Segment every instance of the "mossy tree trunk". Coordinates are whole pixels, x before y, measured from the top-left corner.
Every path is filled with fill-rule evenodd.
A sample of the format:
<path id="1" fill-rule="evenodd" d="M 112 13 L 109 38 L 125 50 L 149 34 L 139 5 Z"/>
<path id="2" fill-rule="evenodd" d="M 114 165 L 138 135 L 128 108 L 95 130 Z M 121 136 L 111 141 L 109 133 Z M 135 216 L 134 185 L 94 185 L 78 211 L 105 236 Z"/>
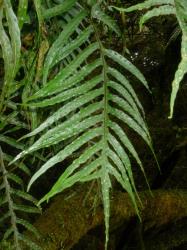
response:
<path id="1" fill-rule="evenodd" d="M 70 197 L 67 196 L 67 193 L 59 195 L 52 201 L 50 206 L 46 210 L 36 221 L 35 225 L 41 234 L 41 238 L 37 243 L 45 250 L 52 250 L 62 249 L 66 250 L 70 249 L 85 235 L 92 229 L 104 224 L 102 201 L 98 202 L 97 206 L 93 209 L 94 198 L 96 194 L 92 191 L 85 203 L 85 191 L 88 186 L 84 185 L 77 188 L 75 193 Z M 155 190 L 152 195 L 147 191 L 141 192 L 140 196 L 142 203 L 139 208 L 141 213 L 143 229 L 145 233 L 154 229 L 154 232 L 166 226 L 186 218 L 187 216 L 187 192 L 180 190 Z M 130 199 L 127 193 L 117 191 L 111 194 L 111 211 L 110 228 L 111 232 L 122 225 L 127 226 L 130 220 L 131 220 L 137 216 Z M 171 244 L 178 244 L 185 240 L 178 234 L 171 236 L 170 240 Z M 165 244 L 169 247 L 164 249 L 169 249 L 170 242 L 160 243 Z"/>

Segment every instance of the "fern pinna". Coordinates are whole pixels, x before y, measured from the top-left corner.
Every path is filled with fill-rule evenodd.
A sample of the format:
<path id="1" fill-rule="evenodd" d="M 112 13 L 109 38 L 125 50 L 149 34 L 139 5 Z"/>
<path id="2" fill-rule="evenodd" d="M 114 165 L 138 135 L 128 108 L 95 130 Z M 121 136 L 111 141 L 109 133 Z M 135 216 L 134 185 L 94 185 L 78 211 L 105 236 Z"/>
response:
<path id="1" fill-rule="evenodd" d="M 78 182 L 85 182 L 95 179 L 99 179 L 101 183 L 104 211 L 106 232 L 106 249 L 108 240 L 109 230 L 110 202 L 111 176 L 113 176 L 129 194 L 138 214 L 137 200 L 138 196 L 133 178 L 129 153 L 132 155 L 139 165 L 143 172 L 143 166 L 135 149 L 127 135 L 124 129 L 125 125 L 129 126 L 133 130 L 140 135 L 153 152 L 150 135 L 145 122 L 143 109 L 137 96 L 130 83 L 124 73 L 128 71 L 137 78 L 149 90 L 147 83 L 144 77 L 136 67 L 124 57 L 117 52 L 113 50 L 105 48 L 100 37 L 99 27 L 106 26 L 119 36 L 120 32 L 114 20 L 109 17 L 103 10 L 99 4 L 94 1 L 90 1 L 90 6 L 83 7 L 75 1 L 67 0 L 63 2 L 64 6 L 70 6 L 68 13 L 64 18 L 63 30 L 51 46 L 45 59 L 43 70 L 43 82 L 41 88 L 32 95 L 28 97 L 24 105 L 34 108 L 43 108 L 55 105 L 59 108 L 35 129 L 24 137 L 25 138 L 40 134 L 39 139 L 34 142 L 28 149 L 22 151 L 14 160 L 14 162 L 27 154 L 30 154 L 40 149 L 58 144 L 62 145 L 61 149 L 54 155 L 34 174 L 29 183 L 28 188 L 42 175 L 56 164 L 63 161 L 68 157 L 75 152 L 80 152 L 77 157 L 64 171 L 48 193 L 41 199 L 39 203 L 44 202 L 58 193 Z M 52 70 L 57 64 L 60 69 L 56 75 L 52 74 Z M 53 12 L 48 11 L 48 15 L 44 18 L 51 18 Z M 71 6 L 73 1 L 75 4 L 73 8 Z"/>

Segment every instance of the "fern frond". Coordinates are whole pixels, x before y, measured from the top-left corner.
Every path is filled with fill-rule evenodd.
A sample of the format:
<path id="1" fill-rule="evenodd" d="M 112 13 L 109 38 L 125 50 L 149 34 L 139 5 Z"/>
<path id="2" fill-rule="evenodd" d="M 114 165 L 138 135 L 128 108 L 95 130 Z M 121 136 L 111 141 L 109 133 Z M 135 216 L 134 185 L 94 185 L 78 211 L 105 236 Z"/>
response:
<path id="1" fill-rule="evenodd" d="M 92 12 L 91 14 L 93 18 L 95 18 L 100 21 L 104 24 L 108 26 L 110 30 L 114 31 L 119 37 L 121 34 L 120 30 L 115 20 L 108 15 L 103 11 L 101 9 L 99 4 L 95 4 L 92 8 Z"/>
<path id="2" fill-rule="evenodd" d="M 29 168 L 22 162 L 15 162 L 15 166 L 16 168 L 21 170 L 22 172 L 28 176 L 31 176 L 31 172 Z M 4 156 L 4 160 L 9 163 L 13 160 L 13 156 L 12 156 L 8 154 L 4 153 L 3 156 Z"/>
<path id="3" fill-rule="evenodd" d="M 42 32 L 43 18 L 42 9 L 41 0 L 33 0 L 37 15 L 38 20 L 38 24 L 39 36 L 40 36 Z"/>
<path id="4" fill-rule="evenodd" d="M 83 182 L 95 179 L 99 179 L 101 184 L 105 221 L 106 235 L 106 248 L 108 243 L 110 207 L 110 203 L 111 175 L 115 178 L 129 194 L 138 214 L 138 208 L 137 199 L 139 199 L 133 178 L 129 152 L 136 161 L 145 175 L 141 161 L 125 130 L 126 126 L 130 128 L 140 136 L 153 151 L 150 135 L 145 120 L 143 108 L 132 86 L 125 76 L 121 72 L 127 71 L 139 80 L 146 89 L 150 91 L 146 80 L 139 70 L 129 61 L 118 53 L 113 50 L 104 47 L 100 38 L 96 23 L 97 19 L 115 31 L 114 23 L 104 13 L 99 18 L 95 12 L 102 9 L 96 4 L 91 11 L 92 15 L 83 10 L 76 16 L 70 17 L 57 39 L 52 45 L 47 54 L 44 65 L 43 84 L 39 90 L 25 100 L 24 106 L 37 108 L 38 107 L 43 108 L 58 104 L 57 110 L 36 128 L 23 138 L 34 136 L 40 133 L 40 136 L 33 144 L 16 156 L 12 163 L 28 154 L 34 153 L 40 149 L 59 144 L 63 145 L 52 157 L 48 159 L 32 177 L 29 183 L 28 188 L 42 175 L 56 164 L 63 161 L 74 153 L 78 152 L 77 156 L 73 162 L 64 170 L 59 178 L 48 193 L 40 200 L 39 204 L 49 199 L 56 194 L 73 185 L 78 182 Z M 59 72 L 53 77 L 48 78 L 50 69 L 56 64 L 56 61 L 64 66 L 59 68 Z M 29 208 L 15 205 L 14 209 L 29 212 Z M 77 57 L 71 56 L 74 51 Z M 82 22 L 84 20 L 84 30 Z"/>
<path id="5" fill-rule="evenodd" d="M 20 177 L 15 174 L 11 173 L 8 173 L 7 176 L 7 178 L 17 184 L 22 188 L 23 188 L 23 181 Z"/>
<path id="6" fill-rule="evenodd" d="M 112 6 L 116 9 L 120 11 L 130 12 L 138 10 L 141 11 L 139 10 L 148 9 L 156 6 L 165 5 L 173 5 L 174 7 L 174 0 L 146 0 L 141 3 L 136 4 L 127 8 L 121 8 Z"/>
<path id="7" fill-rule="evenodd" d="M 47 78 L 49 70 L 52 64 L 53 66 L 61 47 L 62 46 L 67 43 L 68 39 L 75 29 L 82 21 L 86 16 L 86 12 L 84 10 L 82 11 L 72 19 L 71 20 L 63 31 L 55 41 L 51 47 L 46 58 L 44 66 L 43 77 L 43 81 L 45 85 Z M 58 61 L 57 62 L 58 64 Z"/>
<path id="8" fill-rule="evenodd" d="M 23 219 L 17 218 L 17 222 L 16 220 L 17 224 L 18 224 L 22 225 L 24 228 L 31 232 L 38 238 L 39 237 L 39 233 L 38 232 L 34 226 L 31 225 L 33 224 L 28 223 L 28 221 Z"/>
<path id="9" fill-rule="evenodd" d="M 19 0 L 18 11 L 17 16 L 20 30 L 22 29 L 23 25 L 28 19 L 27 12 L 28 4 L 28 0 Z"/>
<path id="10" fill-rule="evenodd" d="M 164 6 L 157 7 L 152 9 L 148 11 L 141 17 L 140 22 L 140 29 L 141 31 L 142 27 L 145 23 L 146 22 L 151 19 L 151 18 L 156 17 L 163 15 L 175 15 L 176 13 L 174 6 L 166 5 L 162 5 Z"/>
<path id="11" fill-rule="evenodd" d="M 48 19 L 58 15 L 62 15 L 64 13 L 68 11 L 73 7 L 76 2 L 76 0 L 64 0 L 62 4 L 58 4 L 55 6 L 45 10 L 43 10 L 44 12 L 43 17 L 44 19 Z"/>
<path id="12" fill-rule="evenodd" d="M 4 61 L 5 74 L 4 81 L 4 86 L 5 86 L 7 85 L 9 81 L 12 81 L 13 77 L 13 53 L 10 40 L 8 36 L 5 31 L 3 24 L 3 19 L 4 15 L 3 13 L 3 9 L 1 6 L 0 13 L 0 46 L 1 44 L 2 53 Z M 5 92 L 5 87 L 4 88 L 4 93 L 1 94 L 1 98 L 4 100 Z M 1 104 L 0 111 L 2 108 L 3 102 L 1 99 Z"/>
<path id="13" fill-rule="evenodd" d="M 173 112 L 175 100 L 180 86 L 181 81 L 182 81 L 184 76 L 187 72 L 187 42 L 186 44 L 187 38 L 187 25 L 186 27 L 187 19 L 187 15 L 186 17 L 187 9 L 187 2 L 184 0 L 181 1 L 175 0 L 176 12 L 176 16 L 179 23 L 180 27 L 182 31 L 181 51 L 181 60 L 178 66 L 178 68 L 176 72 L 175 71 L 175 76 L 173 81 L 172 84 L 172 89 L 170 101 L 170 113 L 169 118 L 172 118 L 173 116 Z"/>
<path id="14" fill-rule="evenodd" d="M 21 250 L 22 248 L 20 242 L 21 233 L 18 225 L 20 224 L 33 233 L 38 236 L 39 235 L 36 229 L 27 221 L 23 219 L 17 217 L 16 213 L 16 209 L 17 210 L 28 213 L 29 212 L 31 212 L 38 213 L 39 211 L 37 207 L 29 206 L 19 205 L 15 203 L 15 196 L 19 197 L 23 200 L 26 200 L 35 204 L 36 204 L 36 200 L 30 195 L 23 191 L 19 189 L 11 188 L 13 184 L 18 186 L 22 188 L 23 186 L 23 182 L 21 178 L 17 175 L 12 173 L 9 173 L 6 168 L 4 162 L 4 156 L 0 146 L 0 171 L 2 174 L 2 178 L 1 191 L 3 195 L 1 200 L 0 201 L 0 206 L 3 207 L 7 207 L 7 212 L 2 215 L 0 219 L 0 222 L 3 223 L 9 219 L 10 221 L 10 227 L 6 229 L 6 230 L 3 237 L 3 241 L 8 240 L 13 236 L 13 247 L 17 250 Z M 39 249 L 39 247 L 36 248 Z"/>
<path id="15" fill-rule="evenodd" d="M 21 49 L 21 45 L 20 30 L 18 25 L 18 21 L 16 16 L 12 8 L 11 1 L 9 0 L 5 1 L 4 0 L 3 6 L 4 4 L 4 9 L 6 14 L 7 24 L 8 24 L 9 32 L 11 40 L 11 44 L 13 57 L 12 56 L 13 62 L 13 68 L 12 77 L 14 78 L 17 72 L 19 65 L 20 55 Z"/>

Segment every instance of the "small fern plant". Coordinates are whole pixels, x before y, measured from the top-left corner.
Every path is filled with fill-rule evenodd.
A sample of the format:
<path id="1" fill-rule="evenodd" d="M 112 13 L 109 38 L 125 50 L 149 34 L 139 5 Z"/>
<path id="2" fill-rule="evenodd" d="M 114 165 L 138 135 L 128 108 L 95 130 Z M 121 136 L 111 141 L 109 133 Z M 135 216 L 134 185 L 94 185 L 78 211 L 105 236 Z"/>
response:
<path id="1" fill-rule="evenodd" d="M 162 15 L 175 15 L 179 24 L 180 28 L 182 32 L 181 51 L 181 60 L 175 73 L 175 75 L 174 79 L 172 83 L 172 90 L 170 100 L 170 113 L 169 118 L 172 118 L 173 116 L 174 105 L 178 90 L 179 90 L 181 81 L 183 80 L 184 76 L 187 72 L 187 1 L 185 0 L 148 0 L 141 3 L 132 6 L 128 8 L 115 8 L 119 10 L 120 11 L 131 12 L 137 10 L 139 10 L 148 9 L 146 13 L 141 17 L 140 22 L 140 29 L 142 28 L 143 24 L 153 17 L 156 17 Z M 179 32 L 181 31 L 178 28 Z"/>
<path id="2" fill-rule="evenodd" d="M 59 148 L 58 152 L 48 159 L 32 177 L 28 186 L 28 191 L 36 180 L 50 169 L 75 153 L 77 157 L 67 166 L 49 192 L 40 200 L 40 204 L 78 182 L 85 182 L 98 179 L 101 184 L 102 196 L 104 211 L 106 234 L 106 241 L 105 248 L 107 249 L 109 230 L 111 180 L 113 176 L 129 194 L 139 216 L 137 201 L 138 195 L 133 178 L 130 155 L 136 160 L 144 174 L 142 163 L 124 128 L 129 127 L 142 138 L 154 154 L 150 135 L 145 120 L 143 108 L 132 86 L 127 77 L 127 72 L 137 78 L 145 87 L 149 91 L 147 83 L 143 75 L 131 62 L 114 50 L 106 48 L 102 40 L 100 31 L 104 25 L 120 38 L 120 31 L 115 21 L 105 12 L 106 6 L 98 1 L 87 1 L 64 0 L 63 2 L 39 12 L 44 13 L 41 18 L 43 23 L 48 20 L 63 14 L 62 20 L 63 28 L 56 40 L 52 43 L 45 59 L 42 72 L 43 76 L 40 89 L 24 99 L 24 107 L 43 110 L 53 107 L 53 112 L 36 128 L 31 132 L 25 135 L 22 139 L 39 136 L 33 144 L 16 156 L 12 164 L 28 154 L 32 154 L 38 150 L 53 146 Z M 59 71 L 54 75 L 54 69 Z"/>

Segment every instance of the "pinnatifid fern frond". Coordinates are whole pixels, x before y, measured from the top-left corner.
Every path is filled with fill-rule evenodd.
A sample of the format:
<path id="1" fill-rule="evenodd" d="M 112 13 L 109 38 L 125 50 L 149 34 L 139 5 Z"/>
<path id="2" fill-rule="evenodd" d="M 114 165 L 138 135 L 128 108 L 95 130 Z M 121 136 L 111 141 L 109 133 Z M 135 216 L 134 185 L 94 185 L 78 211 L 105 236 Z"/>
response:
<path id="1" fill-rule="evenodd" d="M 173 118 L 173 114 L 174 106 L 177 94 L 180 87 L 180 84 L 184 77 L 184 76 L 187 72 L 187 24 L 186 26 L 187 20 L 187 1 L 185 0 L 148 0 L 141 3 L 135 5 L 128 8 L 115 8 L 121 11 L 129 12 L 133 11 L 138 10 L 148 9 L 146 13 L 140 18 L 140 29 L 142 28 L 143 24 L 153 17 L 156 17 L 162 15 L 170 15 L 172 14 L 176 16 L 181 30 L 182 30 L 181 55 L 181 60 L 175 73 L 175 75 L 174 79 L 172 83 L 172 90 L 170 100 L 170 111 L 169 118 Z"/>
<path id="2" fill-rule="evenodd" d="M 42 87 L 32 95 L 25 99 L 24 105 L 33 108 L 43 108 L 55 105 L 59 108 L 35 129 L 24 137 L 26 138 L 40 134 L 39 139 L 34 142 L 31 146 L 24 150 L 14 159 L 12 163 L 27 155 L 47 147 L 60 144 L 62 148 L 47 161 L 41 167 L 33 176 L 30 181 L 28 188 L 42 175 L 56 164 L 63 161 L 74 153 L 78 153 L 76 159 L 64 170 L 59 178 L 48 193 L 41 199 L 39 203 L 47 201 L 55 195 L 78 182 L 84 182 L 96 179 L 100 180 L 102 191 L 102 195 L 104 210 L 106 233 L 106 249 L 108 240 L 109 230 L 110 204 L 111 177 L 113 176 L 129 194 L 137 212 L 139 215 L 137 201 L 138 195 L 135 185 L 132 173 L 130 155 L 136 160 L 144 175 L 145 175 L 141 161 L 125 130 L 126 126 L 135 131 L 145 142 L 153 152 L 152 144 L 150 136 L 145 120 L 143 108 L 125 73 L 131 74 L 135 77 L 149 90 L 146 80 L 139 70 L 129 61 L 117 52 L 106 48 L 102 42 L 98 26 L 102 24 L 106 25 L 119 35 L 118 28 L 116 24 L 102 9 L 98 4 L 92 6 L 91 11 L 89 11 L 85 8 L 80 9 L 78 14 L 72 15 L 57 38 L 51 46 L 45 59 L 44 66 Z M 55 65 L 59 65 L 60 69 L 56 75 L 51 77 L 51 68 Z M 68 0 L 63 3 L 67 4 Z"/>
<path id="3" fill-rule="evenodd" d="M 0 219 L 1 225 L 6 225 L 6 229 L 3 237 L 2 242 L 6 242 L 7 240 L 11 240 L 11 249 L 21 250 L 23 245 L 21 242 L 23 242 L 31 249 L 40 249 L 35 243 L 28 239 L 23 234 L 20 230 L 20 225 L 26 229 L 30 231 L 38 238 L 39 234 L 33 225 L 25 219 L 21 218 L 18 214 L 29 213 L 40 213 L 40 209 L 36 206 L 37 202 L 32 196 L 25 192 L 23 188 L 24 184 L 22 178 L 18 176 L 18 175 L 7 170 L 5 162 L 8 162 L 13 158 L 5 154 L 4 155 L 0 146 L 0 171 L 1 175 L 0 188 L 1 198 L 0 203 L 1 211 L 7 211 L 0 215 Z M 25 174 L 30 172 L 24 164 L 20 164 L 20 170 L 24 171 Z M 25 203 L 29 203 L 33 205 L 23 205 Z M 20 205 L 20 201 L 22 201 L 22 205 Z"/>

